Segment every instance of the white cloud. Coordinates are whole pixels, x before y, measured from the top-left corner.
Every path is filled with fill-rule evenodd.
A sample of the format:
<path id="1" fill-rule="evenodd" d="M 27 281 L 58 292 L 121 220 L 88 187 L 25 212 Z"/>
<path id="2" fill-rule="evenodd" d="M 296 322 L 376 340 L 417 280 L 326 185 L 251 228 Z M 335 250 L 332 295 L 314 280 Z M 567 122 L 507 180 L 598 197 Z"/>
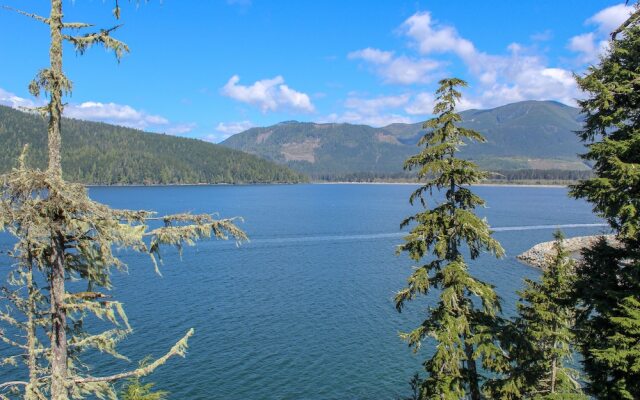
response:
<path id="1" fill-rule="evenodd" d="M 502 105 L 506 103 L 523 100 L 554 100 L 573 105 L 580 94 L 569 70 L 547 66 L 546 61 L 542 56 L 531 53 L 520 44 L 512 43 L 507 48 L 507 55 L 494 55 L 479 51 L 471 41 L 461 36 L 454 27 L 438 24 L 428 12 L 419 12 L 408 18 L 402 25 L 400 31 L 410 39 L 414 47 L 423 55 L 430 55 L 436 53 L 452 53 L 459 57 L 465 64 L 470 73 L 477 79 L 476 85 L 459 108 L 486 108 Z"/>
<path id="2" fill-rule="evenodd" d="M 608 48 L 608 40 L 596 40 L 596 35 L 594 32 L 590 32 L 572 37 L 569 42 L 568 48 L 572 51 L 580 54 L 579 59 L 579 63 L 592 63 L 597 61 L 600 55 L 605 53 Z"/>
<path id="3" fill-rule="evenodd" d="M 231 136 L 249 129 L 256 125 L 247 120 L 242 121 L 232 122 L 219 122 L 215 129 L 216 132 L 201 137 L 202 140 L 214 143 L 219 143 L 225 140 Z"/>
<path id="4" fill-rule="evenodd" d="M 91 121 L 102 122 L 144 130 L 151 129 L 157 131 L 162 131 L 172 135 L 182 135 L 192 131 L 197 125 L 194 123 L 186 123 L 172 124 L 167 118 L 157 115 L 147 113 L 136 109 L 130 106 L 113 103 L 106 103 L 89 101 L 77 104 L 72 103 L 65 106 L 64 113 L 65 117 Z M 33 100 L 20 97 L 12 93 L 0 88 L 0 104 L 18 109 L 23 108 L 31 108 L 43 105 L 45 100 Z"/>
<path id="5" fill-rule="evenodd" d="M 354 124 L 364 124 L 378 127 L 388 125 L 392 123 L 412 123 L 412 119 L 402 114 L 402 107 L 406 105 L 410 99 L 410 94 L 402 94 L 393 96 L 382 96 L 371 98 L 367 98 L 351 96 L 346 100 L 344 104 L 346 111 L 340 114 L 335 113 L 321 119 L 319 122 L 342 122 Z"/>
<path id="6" fill-rule="evenodd" d="M 368 125 L 376 127 L 382 127 L 394 123 L 412 123 L 413 121 L 408 117 L 404 115 L 398 114 L 363 115 L 356 112 L 348 111 L 341 114 L 333 113 L 324 118 L 321 119 L 317 122 L 323 122 L 344 123 Z"/>
<path id="7" fill-rule="evenodd" d="M 540 32 L 535 33 L 530 36 L 531 40 L 535 42 L 543 42 L 551 40 L 553 37 L 553 33 L 551 30 L 547 29 L 547 30 Z"/>
<path id="8" fill-rule="evenodd" d="M 246 121 L 232 122 L 220 122 L 216 127 L 216 131 L 226 134 L 231 135 L 242 132 L 251 128 L 255 126 L 252 122 L 245 120 Z"/>
<path id="9" fill-rule="evenodd" d="M 407 36 L 413 39 L 421 54 L 442 53 L 454 52 L 464 60 L 469 61 L 476 55 L 476 50 L 472 42 L 461 37 L 454 27 L 436 25 L 429 12 L 419 12 L 408 18 L 402 25 L 401 29 Z"/>
<path id="10" fill-rule="evenodd" d="M 0 104 L 14 108 L 29 107 L 34 107 L 38 105 L 32 100 L 20 97 L 12 93 L 0 88 Z"/>
<path id="11" fill-rule="evenodd" d="M 137 110 L 130 106 L 113 103 L 105 103 L 88 101 L 78 104 L 71 104 L 66 107 L 64 112 L 64 116 L 79 119 L 103 122 L 140 129 L 146 129 L 151 126 L 164 125 L 168 125 L 169 121 L 162 116 L 150 114 Z"/>
<path id="12" fill-rule="evenodd" d="M 174 124 L 170 126 L 166 129 L 166 133 L 172 135 L 183 135 L 192 131 L 197 127 L 197 123 L 183 123 L 179 124 Z"/>
<path id="13" fill-rule="evenodd" d="M 358 111 L 362 113 L 369 114 L 377 113 L 383 110 L 391 108 L 397 108 L 406 104 L 409 100 L 409 95 L 405 94 L 392 96 L 381 96 L 373 98 L 368 98 L 351 97 L 346 100 L 345 104 L 346 108 Z"/>
<path id="14" fill-rule="evenodd" d="M 371 47 L 352 52 L 348 54 L 348 59 L 360 59 L 376 64 L 385 64 L 391 61 L 393 56 L 393 52 L 387 51 L 383 51 L 378 49 L 370 48 Z"/>
<path id="15" fill-rule="evenodd" d="M 440 67 L 440 63 L 433 60 L 425 59 L 414 59 L 404 56 L 394 57 L 393 52 L 378 50 L 380 49 L 367 48 L 347 54 L 349 59 L 360 59 L 372 64 L 374 71 L 387 83 L 392 83 L 407 85 L 419 83 L 427 83 L 433 80 L 432 73 Z"/>
<path id="16" fill-rule="evenodd" d="M 431 115 L 433 110 L 434 104 L 434 96 L 430 93 L 418 93 L 413 100 L 405 109 L 406 112 L 411 115 Z"/>
<path id="17" fill-rule="evenodd" d="M 587 20 L 587 23 L 596 25 L 601 33 L 605 34 L 609 34 L 623 23 L 630 15 L 633 11 L 633 7 L 623 3 L 603 9 Z"/>
<path id="18" fill-rule="evenodd" d="M 212 133 L 214 134 L 209 134 L 199 138 L 201 139 L 201 140 L 213 143 L 220 143 L 232 135 L 228 134 L 224 134 Z"/>
<path id="19" fill-rule="evenodd" d="M 603 9 L 585 21 L 586 24 L 595 26 L 595 31 L 582 34 L 575 36 L 570 39 L 567 47 L 572 51 L 578 53 L 578 62 L 582 64 L 587 63 L 593 63 L 597 62 L 600 56 L 606 53 L 609 48 L 610 33 L 621 25 L 629 16 L 633 11 L 633 7 L 623 4 L 620 4 Z"/>
<path id="20" fill-rule="evenodd" d="M 240 79 L 238 75 L 233 75 L 222 89 L 222 94 L 235 100 L 259 107 L 263 113 L 270 111 L 276 111 L 282 109 L 289 109 L 307 112 L 313 112 L 315 109 L 308 95 L 290 88 L 284 84 L 284 78 L 280 76 L 270 79 L 259 80 L 250 86 L 238 85 Z"/>

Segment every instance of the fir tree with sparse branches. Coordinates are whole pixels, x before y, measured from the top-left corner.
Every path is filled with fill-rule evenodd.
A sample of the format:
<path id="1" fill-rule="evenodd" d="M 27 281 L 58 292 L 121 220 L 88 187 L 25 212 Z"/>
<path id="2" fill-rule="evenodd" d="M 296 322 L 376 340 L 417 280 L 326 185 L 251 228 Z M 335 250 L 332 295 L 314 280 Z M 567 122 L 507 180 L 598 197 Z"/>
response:
<path id="1" fill-rule="evenodd" d="M 21 397 L 27 400 L 59 400 L 91 398 L 117 399 L 116 382 L 147 376 L 174 356 L 185 356 L 189 338 L 195 333 L 192 328 L 164 354 L 137 368 L 112 375 L 100 375 L 97 366 L 91 365 L 89 355 L 96 351 L 126 360 L 117 350 L 117 344 L 133 331 L 121 304 L 110 295 L 112 271 L 126 271 L 127 265 L 118 257 L 117 248 L 148 255 L 158 272 L 162 247 L 170 246 L 181 250 L 201 239 L 210 238 L 245 240 L 246 236 L 235 224 L 233 219 L 218 219 L 209 214 L 193 215 L 188 213 L 163 216 L 147 211 L 117 210 L 91 200 L 83 186 L 66 182 L 62 178 L 60 154 L 63 95 L 71 91 L 71 84 L 62 71 L 63 43 L 70 42 L 81 55 L 92 45 L 101 45 L 114 52 L 118 59 L 129 49 L 125 44 L 111 37 L 114 28 L 78 35 L 69 35 L 66 31 L 90 28 L 90 24 L 64 21 L 62 0 L 52 0 L 49 18 L 17 10 L 16 11 L 50 27 L 50 66 L 39 72 L 30 86 L 31 93 L 37 96 L 44 92 L 49 98 L 48 104 L 37 109 L 48 121 L 48 168 L 43 171 L 27 167 L 25 149 L 16 168 L 0 177 L 0 231 L 6 231 L 16 239 L 9 255 L 14 261 L 7 284 L 0 293 L 3 306 L 0 312 L 0 321 L 9 327 L 0 331 L 0 341 L 16 350 L 0 359 L 2 365 L 25 366 L 18 372 L 24 379 L 0 383 L 0 400 Z M 98 333 L 90 325 L 96 318 L 109 322 L 113 328 Z M 79 290 L 70 290 L 69 281 L 75 282 L 74 287 L 85 286 Z M 120 17 L 120 9 L 116 0 L 115 16 Z M 149 393 L 150 387 L 142 386 Z"/>
<path id="2" fill-rule="evenodd" d="M 607 220 L 619 241 L 619 245 L 613 245 L 604 239 L 583 253 L 583 262 L 577 272 L 575 299 L 580 312 L 576 324 L 576 336 L 583 360 L 584 370 L 588 378 L 586 390 L 596 398 L 635 399 L 640 398 L 640 285 L 640 7 L 637 3 L 635 11 L 612 35 L 608 50 L 597 65 L 590 67 L 585 74 L 576 77 L 578 85 L 587 95 L 579 104 L 585 119 L 584 129 L 578 133 L 589 149 L 583 158 L 593 164 L 594 177 L 580 182 L 571 188 L 572 196 L 585 199 L 591 203 L 595 212 Z"/>
<path id="3" fill-rule="evenodd" d="M 418 201 L 425 209 L 403 221 L 401 227 L 411 226 L 410 232 L 405 238 L 405 243 L 398 247 L 398 252 L 407 252 L 411 259 L 419 264 L 408 279 L 407 287 L 398 292 L 395 298 L 397 310 L 401 311 L 407 302 L 419 295 L 427 295 L 433 288 L 440 291 L 439 303 L 429 309 L 423 323 L 411 332 L 401 335 L 416 352 L 423 341 L 432 338 L 435 343 L 435 353 L 423 364 L 428 375 L 421 383 L 420 399 L 459 399 L 468 397 L 474 400 L 480 400 L 484 379 L 481 369 L 492 369 L 502 362 L 501 352 L 494 339 L 497 316 L 500 312 L 499 299 L 492 286 L 475 278 L 470 274 L 464 253 L 468 252 L 470 260 L 477 259 L 484 251 L 500 257 L 505 253 L 493 236 L 489 224 L 474 213 L 475 208 L 484 206 L 485 202 L 468 186 L 479 182 L 487 176 L 473 162 L 455 157 L 465 140 L 485 141 L 480 133 L 458 126 L 462 119 L 454 110 L 461 97 L 459 88 L 467 85 L 464 81 L 455 78 L 440 80 L 434 112 L 436 117 L 423 124 L 427 131 L 417 144 L 422 147 L 420 152 L 405 161 L 405 170 L 416 170 L 419 178 L 426 182 L 410 196 L 411 205 Z M 444 200 L 439 202 L 436 197 L 444 193 Z"/>

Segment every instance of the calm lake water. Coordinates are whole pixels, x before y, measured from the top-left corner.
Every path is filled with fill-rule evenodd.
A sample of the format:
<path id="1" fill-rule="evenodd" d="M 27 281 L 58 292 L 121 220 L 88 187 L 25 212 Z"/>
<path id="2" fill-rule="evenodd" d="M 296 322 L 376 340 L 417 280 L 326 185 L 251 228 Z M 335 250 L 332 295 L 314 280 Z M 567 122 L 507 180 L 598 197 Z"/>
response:
<path id="1" fill-rule="evenodd" d="M 252 241 L 237 248 L 233 242 L 207 241 L 185 251 L 181 261 L 173 251 L 165 251 L 163 278 L 156 275 L 148 258 L 126 254 L 130 273 L 115 276 L 115 297 L 124 302 L 134 333 L 119 348 L 134 361 L 149 355 L 161 355 L 192 326 L 196 330 L 186 359 L 174 359 L 152 376 L 158 387 L 170 391 L 173 399 L 393 399 L 408 393 L 408 381 L 432 349 L 428 344 L 415 356 L 396 334 L 417 324 L 429 299 L 413 303 L 402 314 L 396 313 L 392 299 L 411 271 L 412 264 L 406 255 L 395 256 L 395 246 L 403 242 L 398 223 L 406 216 L 418 210 L 407 204 L 413 185 L 300 185 L 288 186 L 242 186 L 128 187 L 90 188 L 92 198 L 118 208 L 155 210 L 161 213 L 218 211 L 221 217 L 244 216 L 242 226 Z M 505 314 L 512 314 L 523 278 L 535 278 L 539 271 L 516 262 L 515 256 L 538 242 L 552 240 L 553 225 L 563 225 L 567 237 L 600 233 L 604 227 L 578 227 L 574 225 L 600 223 L 586 203 L 569 199 L 565 188 L 479 187 L 474 190 L 487 200 L 488 207 L 480 211 L 497 231 L 495 235 L 508 253 L 502 261 L 483 256 L 471 265 L 474 274 L 495 285 L 503 300 Z M 94 374 L 125 370 L 132 366 L 122 361 L 109 362 Z"/>

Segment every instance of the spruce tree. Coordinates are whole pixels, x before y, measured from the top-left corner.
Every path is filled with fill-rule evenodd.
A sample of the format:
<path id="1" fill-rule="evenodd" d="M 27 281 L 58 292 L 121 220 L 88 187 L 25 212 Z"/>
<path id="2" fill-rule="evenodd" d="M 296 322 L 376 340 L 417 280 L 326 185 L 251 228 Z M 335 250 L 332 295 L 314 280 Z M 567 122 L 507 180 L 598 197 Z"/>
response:
<path id="1" fill-rule="evenodd" d="M 404 220 L 400 227 L 411 226 L 411 231 L 405 238 L 405 243 L 399 246 L 398 252 L 406 252 L 418 265 L 408 279 L 407 287 L 398 292 L 395 299 L 397 310 L 401 311 L 406 302 L 435 288 L 441 292 L 438 305 L 429 309 L 424 322 L 414 330 L 401 336 L 417 351 L 427 337 L 435 338 L 435 353 L 423 364 L 428 375 L 422 382 L 420 399 L 459 399 L 467 396 L 474 400 L 480 399 L 483 379 L 478 361 L 482 359 L 484 368 L 490 368 L 500 354 L 493 338 L 496 316 L 500 311 L 499 299 L 492 286 L 477 279 L 470 274 L 463 253 L 468 251 L 470 260 L 476 259 L 484 250 L 500 258 L 504 253 L 502 247 L 492 236 L 492 232 L 486 220 L 480 218 L 473 212 L 476 207 L 484 206 L 485 202 L 468 187 L 479 182 L 487 176 L 472 162 L 455 157 L 464 140 L 485 141 L 480 133 L 458 126 L 461 118 L 454 109 L 461 96 L 457 88 L 467 86 L 463 80 L 453 78 L 440 81 L 433 113 L 437 116 L 423 124 L 427 131 L 417 145 L 422 147 L 420 152 L 405 161 L 405 170 L 416 170 L 419 178 L 426 182 L 409 197 L 412 205 L 418 199 L 424 210 Z M 439 202 L 437 196 L 444 193 L 444 199 Z M 425 261 L 429 253 L 433 256 Z"/>
<path id="2" fill-rule="evenodd" d="M 594 212 L 607 220 L 620 243 L 617 247 L 603 240 L 583 254 L 584 261 L 577 272 L 575 299 L 580 310 L 576 326 L 576 335 L 583 358 L 584 370 L 588 376 L 587 391 L 598 398 L 635 399 L 640 398 L 640 321 L 637 307 L 640 297 L 640 8 L 635 11 L 612 35 L 609 49 L 597 65 L 590 67 L 584 75 L 576 77 L 578 85 L 588 96 L 578 102 L 585 117 L 584 129 L 578 133 L 589 149 L 582 157 L 593 165 L 594 177 L 580 182 L 571 188 L 571 194 L 577 198 L 582 198 L 592 203 Z"/>
<path id="3" fill-rule="evenodd" d="M 510 364 L 503 379 L 496 379 L 491 383 L 489 393 L 491 398 L 502 399 L 587 399 L 582 393 L 577 371 L 569 367 L 573 350 L 572 345 L 574 338 L 572 332 L 575 316 L 571 295 L 573 290 L 575 261 L 570 258 L 563 245 L 564 235 L 558 231 L 555 235 L 553 259 L 549 260 L 539 282 L 529 279 L 525 279 L 525 289 L 519 293 L 518 316 L 512 326 L 507 326 L 503 335 L 502 345 L 508 353 Z"/>
<path id="4" fill-rule="evenodd" d="M 15 169 L 0 177 L 0 230 L 5 230 L 15 238 L 15 244 L 9 254 L 15 261 L 1 300 L 13 305 L 0 310 L 0 321 L 10 327 L 0 335 L 0 340 L 15 349 L 14 353 L 3 358 L 2 363 L 25 367 L 24 379 L 0 384 L 0 388 L 28 400 L 100 398 L 117 399 L 117 394 L 114 384 L 123 379 L 146 376 L 175 356 L 184 356 L 188 340 L 194 333 L 192 328 L 163 355 L 138 368 L 113 375 L 96 375 L 95 367 L 88 363 L 91 352 L 98 351 L 124 360 L 117 350 L 117 344 L 132 331 L 121 303 L 110 297 L 111 275 L 114 270 L 126 270 L 127 266 L 118 256 L 116 249 L 126 249 L 148 255 L 158 271 L 162 247 L 172 245 L 180 251 L 185 246 L 207 237 L 245 239 L 245 234 L 236 227 L 232 219 L 217 219 L 208 214 L 194 215 L 188 213 L 163 216 L 148 211 L 116 210 L 91 200 L 83 186 L 66 182 L 62 178 L 60 154 L 60 124 L 64 107 L 63 94 L 71 92 L 71 84 L 62 71 L 63 42 L 71 42 L 80 54 L 93 45 L 101 45 L 113 51 L 118 58 L 128 50 L 127 45 L 109 36 L 115 28 L 74 36 L 65 32 L 90 27 L 87 23 L 70 23 L 63 20 L 62 0 L 51 0 L 50 17 L 17 11 L 50 27 L 50 66 L 39 72 L 29 88 L 36 97 L 42 90 L 49 98 L 48 104 L 38 110 L 48 121 L 49 164 L 45 171 L 29 168 L 26 163 L 26 148 Z M 110 322 L 114 328 L 101 332 L 91 329 L 90 324 L 96 318 Z M 67 283 L 71 280 L 85 284 L 85 289 L 71 292 Z M 115 15 L 119 18 L 120 10 L 116 1 Z M 0 399 L 8 398 L 0 393 Z"/>

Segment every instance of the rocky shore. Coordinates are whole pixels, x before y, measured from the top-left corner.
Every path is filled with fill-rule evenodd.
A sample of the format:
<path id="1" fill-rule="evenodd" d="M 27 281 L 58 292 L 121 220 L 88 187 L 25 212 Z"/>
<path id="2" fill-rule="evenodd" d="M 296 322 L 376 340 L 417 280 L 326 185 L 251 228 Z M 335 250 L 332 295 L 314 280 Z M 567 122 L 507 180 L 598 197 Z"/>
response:
<path id="1" fill-rule="evenodd" d="M 553 247 L 554 241 L 539 243 L 516 257 L 519 261 L 532 266 L 540 268 L 544 268 L 553 257 L 554 255 Z M 582 249 L 589 247 L 597 242 L 601 237 L 605 237 L 610 244 L 614 245 L 616 242 L 614 235 L 597 235 L 593 236 L 585 236 L 570 238 L 564 240 L 564 245 L 567 251 L 571 253 L 572 257 L 576 259 L 580 259 L 580 254 Z"/>

